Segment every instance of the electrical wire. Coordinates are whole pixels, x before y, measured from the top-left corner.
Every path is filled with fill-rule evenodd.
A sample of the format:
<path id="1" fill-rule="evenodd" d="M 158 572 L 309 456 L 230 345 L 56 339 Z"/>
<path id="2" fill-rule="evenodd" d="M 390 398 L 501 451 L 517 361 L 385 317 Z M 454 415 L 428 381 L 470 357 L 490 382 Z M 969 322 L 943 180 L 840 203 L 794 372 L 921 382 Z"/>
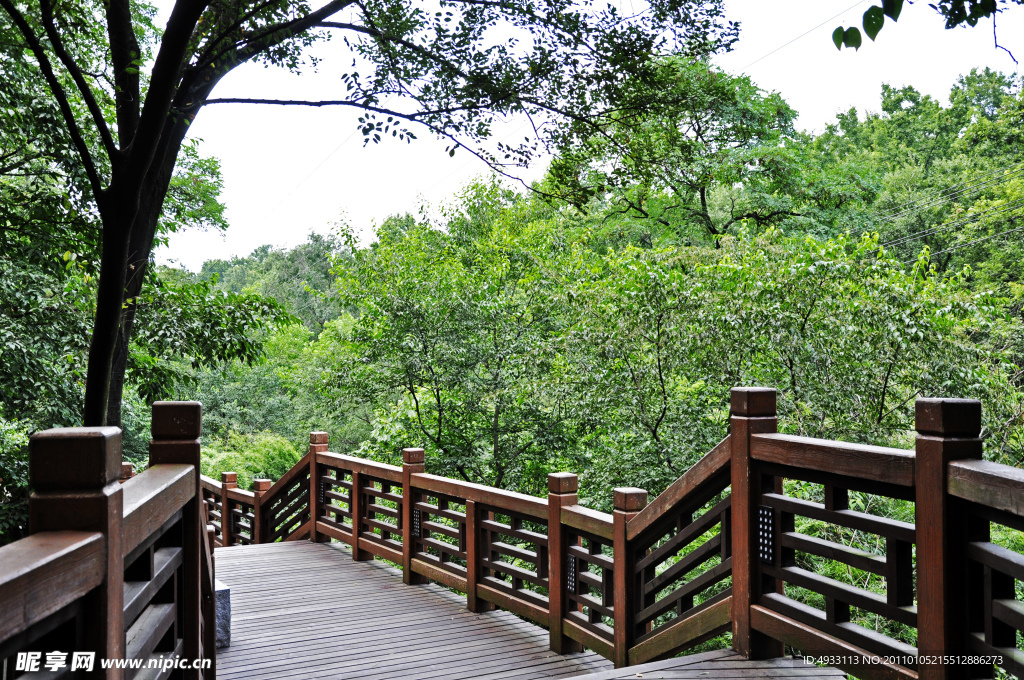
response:
<path id="1" fill-rule="evenodd" d="M 977 239 L 944 250 L 929 254 L 929 258 L 955 251 L 973 245 L 1006 235 L 1024 230 L 1024 226 L 1006 230 L 1002 232 Z M 916 259 L 905 261 L 905 264 L 912 264 L 918 261 Z"/>
<path id="2" fill-rule="evenodd" d="M 879 216 L 882 223 L 890 223 L 908 214 L 952 200 L 972 190 L 980 190 L 1003 183 L 1010 180 L 1024 176 L 1024 163 L 1007 170 L 999 170 L 984 176 L 971 183 L 958 185 L 946 190 L 926 195 L 913 204 L 894 212 Z"/>
<path id="3" fill-rule="evenodd" d="M 1024 206 L 1024 198 L 1022 198 L 981 212 L 972 214 L 954 222 L 938 226 L 917 234 L 909 235 L 885 242 L 879 245 L 886 246 L 893 246 L 921 239 L 939 232 L 953 228 L 976 222 L 986 215 L 993 214 L 999 214 L 1020 206 Z"/>

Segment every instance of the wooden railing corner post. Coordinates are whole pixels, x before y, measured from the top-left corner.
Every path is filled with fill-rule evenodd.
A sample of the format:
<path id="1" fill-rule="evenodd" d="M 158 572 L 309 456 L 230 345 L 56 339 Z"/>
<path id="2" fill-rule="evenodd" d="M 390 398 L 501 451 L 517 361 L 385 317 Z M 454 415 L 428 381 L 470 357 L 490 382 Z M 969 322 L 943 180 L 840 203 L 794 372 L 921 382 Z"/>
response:
<path id="1" fill-rule="evenodd" d="M 115 427 L 92 427 L 88 428 L 58 428 L 37 433 L 30 438 L 29 475 L 33 490 L 29 502 L 29 533 L 66 530 L 102 532 L 106 542 L 106 560 L 103 584 L 87 596 L 83 608 L 83 651 L 94 651 L 99 658 L 124 659 L 126 651 L 123 605 L 124 561 L 123 541 L 123 491 L 120 484 L 122 453 L 122 437 L 120 429 Z M 108 669 L 106 678 L 119 679 L 124 677 L 124 669 Z"/>
<path id="2" fill-rule="evenodd" d="M 961 399 L 918 399 L 915 408 L 916 449 L 915 472 L 915 504 L 918 620 L 918 654 L 956 656 L 971 654 L 967 639 L 969 622 L 966 547 L 968 536 L 967 512 L 958 510 L 959 501 L 948 494 L 948 467 L 951 460 L 982 459 L 981 420 L 981 401 Z M 971 677 L 976 667 L 963 665 L 922 664 L 918 670 L 921 680 L 942 680 Z"/>
<path id="3" fill-rule="evenodd" d="M 647 506 L 648 494 L 646 490 L 628 487 L 614 489 L 613 531 L 613 552 L 614 566 L 613 573 L 614 650 L 614 663 L 617 669 L 629 665 L 629 650 L 635 642 L 637 636 L 635 631 L 637 581 L 634 556 L 629 549 L 627 534 L 627 523 Z"/>
<path id="4" fill-rule="evenodd" d="M 328 452 L 328 433 L 323 431 L 312 431 L 309 436 L 309 467 L 310 489 L 309 497 L 310 515 L 310 529 L 309 540 L 313 542 L 330 542 L 330 537 L 317 532 L 317 522 L 323 512 L 323 504 L 321 500 L 321 484 L 322 472 L 320 466 L 317 462 L 317 454 Z"/>
<path id="5" fill-rule="evenodd" d="M 427 582 L 426 578 L 420 574 L 414 573 L 412 568 L 414 533 L 414 506 L 416 502 L 412 479 L 413 474 L 421 474 L 425 472 L 425 451 L 421 448 L 407 448 L 402 450 L 403 458 L 402 474 L 403 486 L 402 513 L 402 555 L 403 581 L 408 585 L 422 584 Z"/>
<path id="6" fill-rule="evenodd" d="M 134 477 L 135 473 L 134 464 L 127 461 L 123 461 L 121 465 L 121 470 L 119 480 L 122 483 Z"/>
<path id="7" fill-rule="evenodd" d="M 261 498 L 272 487 L 272 481 L 268 479 L 253 479 L 253 486 L 254 503 L 253 518 L 252 544 L 267 543 L 265 536 L 266 530 L 262 518 Z"/>
<path id="8" fill-rule="evenodd" d="M 750 607 L 758 602 L 765 589 L 758 556 L 758 515 L 763 483 L 751 456 L 751 435 L 777 432 L 777 393 L 775 389 L 756 387 L 736 387 L 731 390 L 730 401 L 731 481 L 732 592 L 732 642 L 734 651 L 753 660 L 783 656 L 784 644 L 751 628 Z"/>
<path id="9" fill-rule="evenodd" d="M 235 544 L 235 534 L 231 501 L 228 494 L 228 490 L 237 488 L 237 474 L 234 472 L 221 472 L 221 479 L 222 494 L 221 499 L 221 531 L 222 547 L 228 547 Z"/>
<path id="10" fill-rule="evenodd" d="M 567 593 L 567 575 L 566 571 L 568 543 L 565 527 L 561 521 L 561 509 L 578 503 L 578 475 L 571 473 L 561 472 L 548 474 L 548 546 L 549 568 L 549 633 L 550 649 L 560 654 L 576 653 L 582 651 L 582 646 L 576 641 L 563 634 L 563 620 L 567 613 L 568 602 Z"/>
<path id="11" fill-rule="evenodd" d="M 200 659 L 204 656 L 202 633 L 203 595 L 201 587 L 202 579 L 203 542 L 207 536 L 202 505 L 201 479 L 201 453 L 202 405 L 198 402 L 154 402 L 152 410 L 151 441 L 149 447 L 150 466 L 161 464 L 187 464 L 195 467 L 195 487 L 192 499 L 182 508 L 183 550 L 182 576 L 184 601 L 181 625 L 185 659 Z M 184 675 L 185 680 L 198 680 L 202 675 L 199 669 L 185 669 Z M 213 658 L 216 650 L 207 650 L 206 654 Z M 224 515 L 222 511 L 222 532 L 224 525 Z M 206 623 L 212 627 L 213 621 Z"/>

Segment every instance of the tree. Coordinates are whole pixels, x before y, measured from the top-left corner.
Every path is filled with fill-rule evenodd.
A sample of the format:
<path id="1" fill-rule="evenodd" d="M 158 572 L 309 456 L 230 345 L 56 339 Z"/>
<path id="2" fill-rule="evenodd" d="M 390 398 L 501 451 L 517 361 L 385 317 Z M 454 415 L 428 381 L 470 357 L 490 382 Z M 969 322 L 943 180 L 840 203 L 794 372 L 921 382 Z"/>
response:
<path id="1" fill-rule="evenodd" d="M 870 193 L 856 170 L 814 157 L 809 137 L 797 134 L 792 127 L 796 114 L 777 93 L 764 93 L 746 76 L 732 76 L 703 61 L 679 57 L 662 60 L 657 80 L 650 86 L 635 85 L 617 118 L 589 137 L 583 145 L 562 148 L 550 169 L 551 192 L 582 208 L 628 218 L 654 221 L 679 244 L 710 244 L 726 233 L 742 228 L 760 230 L 786 223 L 797 223 L 804 233 L 828 232 L 837 220 L 836 209 L 848 203 L 863 203 Z"/>
<path id="2" fill-rule="evenodd" d="M 612 110 L 624 86 L 651 77 L 650 59 L 671 50 L 703 55 L 727 47 L 735 39 L 737 27 L 723 21 L 721 0 L 658 0 L 640 13 L 624 15 L 612 5 L 602 9 L 556 0 L 538 6 L 525 0 L 442 0 L 434 13 L 417 4 L 385 1 L 327 0 L 317 4 L 282 0 L 176 1 L 162 33 L 152 27 L 153 8 L 126 0 L 92 1 L 55 5 L 52 0 L 36 0 L 28 4 L 0 0 L 22 58 L 30 61 L 60 113 L 61 124 L 73 146 L 103 227 L 97 302 L 89 355 L 84 414 L 87 426 L 117 421 L 136 308 L 164 204 L 189 126 L 205 105 L 230 102 L 351 106 L 363 111 L 360 127 L 367 140 L 377 142 L 386 134 L 409 141 L 414 123 L 452 142 L 450 153 L 460 146 L 476 146 L 489 136 L 496 115 L 528 114 L 548 141 L 578 133 Z M 343 80 L 348 90 L 344 98 L 312 102 L 272 101 L 257 98 L 217 99 L 210 96 L 221 79 L 240 64 L 255 61 L 299 71 L 305 46 L 331 35 L 341 36 L 355 63 Z M 528 162 L 537 143 L 499 147 L 498 156 L 475 152 L 495 164 Z M 544 126 L 548 118 L 570 122 L 564 126 Z"/>
<path id="3" fill-rule="evenodd" d="M 444 231 L 420 224 L 393 240 L 384 237 L 375 247 L 355 251 L 353 261 L 338 269 L 341 301 L 359 311 L 336 369 L 338 392 L 354 402 L 370 405 L 378 412 L 376 435 L 385 453 L 395 453 L 403 440 L 424 442 L 438 471 L 505 488 L 540 490 L 552 458 L 566 447 L 560 404 L 547 398 L 538 387 L 556 359 L 545 343 L 558 332 L 559 320 L 548 303 L 553 294 L 541 263 L 552 244 L 550 231 L 522 224 L 517 206 L 526 199 L 505 203 L 494 186 L 478 185 L 467 191 L 461 204 L 468 209 L 450 217 Z"/>

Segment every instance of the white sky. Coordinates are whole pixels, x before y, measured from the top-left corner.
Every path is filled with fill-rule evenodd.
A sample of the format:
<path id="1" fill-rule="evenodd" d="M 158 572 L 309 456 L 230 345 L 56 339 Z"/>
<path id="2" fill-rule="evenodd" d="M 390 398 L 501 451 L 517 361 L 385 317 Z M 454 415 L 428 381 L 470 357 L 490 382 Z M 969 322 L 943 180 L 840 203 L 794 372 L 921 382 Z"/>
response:
<path id="1" fill-rule="evenodd" d="M 221 159 L 225 186 L 222 197 L 231 227 L 226 234 L 187 232 L 173 236 L 169 245 L 155 253 L 159 263 L 177 263 L 196 271 L 206 259 L 246 255 L 263 243 L 288 248 L 303 242 L 310 231 L 326 233 L 340 220 L 348 222 L 365 241 L 372 233 L 372 225 L 395 213 L 416 212 L 423 206 L 446 202 L 471 179 L 487 172 L 484 165 L 463 151 L 449 158 L 444 144 L 423 133 L 411 146 L 391 139 L 365 147 L 356 127 L 357 112 L 339 107 L 319 109 L 247 105 L 215 105 L 200 112 L 190 134 L 203 139 L 202 152 Z M 748 73 L 763 90 L 778 90 L 799 113 L 798 127 L 818 131 L 852 105 L 862 111 L 879 109 L 881 84 L 910 85 L 945 102 L 955 78 L 973 67 L 991 67 L 1008 73 L 1018 70 L 1007 53 L 994 48 L 991 19 L 972 29 L 944 30 L 941 18 L 922 0 L 904 6 L 899 23 L 887 22 L 874 44 L 865 35 L 862 49 L 837 51 L 829 38 L 836 25 L 861 26 L 861 16 L 872 0 L 725 0 L 729 18 L 743 23 L 737 49 L 715 60 L 725 71 Z M 330 58 L 331 44 L 326 44 L 320 71 L 299 76 L 246 64 L 227 76 L 212 96 L 290 99 L 326 99 L 342 97 L 338 73 L 351 64 L 351 57 Z M 1024 6 L 1015 6 L 998 16 L 999 40 L 1020 60 L 1024 59 Z M 523 175 L 527 180 L 539 177 L 545 169 L 538 164 Z M 499 133 L 497 138 L 521 132 L 515 121 Z"/>

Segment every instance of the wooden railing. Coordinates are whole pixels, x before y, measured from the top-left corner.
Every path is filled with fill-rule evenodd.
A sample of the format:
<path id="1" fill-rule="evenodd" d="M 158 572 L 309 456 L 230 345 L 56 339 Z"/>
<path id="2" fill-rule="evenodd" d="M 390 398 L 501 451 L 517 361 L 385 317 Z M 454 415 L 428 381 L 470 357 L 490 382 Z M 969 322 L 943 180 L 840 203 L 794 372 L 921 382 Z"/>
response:
<path id="1" fill-rule="evenodd" d="M 624 666 L 668 657 L 730 630 L 734 649 L 750 657 L 779 656 L 789 647 L 808 655 L 830 657 L 832 663 L 861 678 L 943 678 L 992 676 L 992 660 L 1009 671 L 1024 676 L 1024 655 L 1016 646 L 1024 626 L 1024 605 L 1016 599 L 1017 582 L 1024 580 L 1024 556 L 992 541 L 991 532 L 1024 531 L 1024 470 L 981 461 L 980 402 L 963 400 L 917 400 L 917 449 L 912 451 L 777 434 L 774 389 L 733 389 L 729 436 L 650 504 L 643 489 L 616 488 L 612 515 L 579 506 L 576 474 L 552 473 L 546 499 L 426 474 L 422 449 L 405 449 L 402 468 L 328 452 L 326 433 L 312 433 L 309 453 L 286 476 L 252 500 L 261 541 L 307 539 L 348 543 L 356 561 L 380 557 L 402 566 L 406 583 L 438 582 L 466 594 L 470 611 L 500 606 L 549 629 L 551 649 L 565 653 L 587 647 Z M 902 509 L 903 517 L 887 516 L 874 508 Z M 840 566 L 821 573 L 814 565 Z M 210 479 L 205 488 L 226 489 Z"/>
<path id="2" fill-rule="evenodd" d="M 38 664 L 36 670 L 49 672 L 28 677 L 70 677 L 91 667 L 91 677 L 126 678 L 163 678 L 174 672 L 191 679 L 214 678 L 213 561 L 204 525 L 199 484 L 201 406 L 197 403 L 155 403 L 149 469 L 118 484 L 122 473 L 121 434 L 117 428 L 52 429 L 32 436 L 30 447 L 30 475 L 34 490 L 30 500 L 30 536 L 0 549 L 0 654 L 7 677 L 19 677 L 15 662 L 19 652 Z M 103 660 L 140 660 L 153 667 L 100 670 Z M 174 670 L 170 664 L 175 660 L 209 659 L 209 667 Z"/>
<path id="3" fill-rule="evenodd" d="M 734 649 L 749 657 L 777 657 L 789 648 L 827 660 L 860 678 L 991 678 L 994 665 L 1024 676 L 1024 656 L 1018 646 L 1024 626 L 1024 606 L 1016 595 L 1024 574 L 1021 533 L 1024 529 L 1024 470 L 983 461 L 979 401 L 918 399 L 915 451 L 778 435 L 774 389 L 736 388 L 732 395 L 730 435 L 651 503 L 642 489 L 615 488 L 611 515 L 580 506 L 576 474 L 552 473 L 546 499 L 427 474 L 422 449 L 404 449 L 402 467 L 331 453 L 324 433 L 312 433 L 308 453 L 278 481 L 256 480 L 253 493 L 238 490 L 231 472 L 217 481 L 199 476 L 200 405 L 192 403 L 155 404 L 149 469 L 121 483 L 120 432 L 112 428 L 53 430 L 33 436 L 31 448 L 31 537 L 0 549 L 0 656 L 11 667 L 16 652 L 92 652 L 104 659 L 214 659 L 212 547 L 291 540 L 338 541 L 351 545 L 354 560 L 382 558 L 401 566 L 406 584 L 436 581 L 465 594 L 472 612 L 499 606 L 548 629 L 551 649 L 565 653 L 588 647 L 622 666 L 665 658 L 730 630 Z M 106 677 L 164 677 L 158 672 L 113 669 Z M 185 678 L 213 677 L 214 670 L 186 669 Z"/>

